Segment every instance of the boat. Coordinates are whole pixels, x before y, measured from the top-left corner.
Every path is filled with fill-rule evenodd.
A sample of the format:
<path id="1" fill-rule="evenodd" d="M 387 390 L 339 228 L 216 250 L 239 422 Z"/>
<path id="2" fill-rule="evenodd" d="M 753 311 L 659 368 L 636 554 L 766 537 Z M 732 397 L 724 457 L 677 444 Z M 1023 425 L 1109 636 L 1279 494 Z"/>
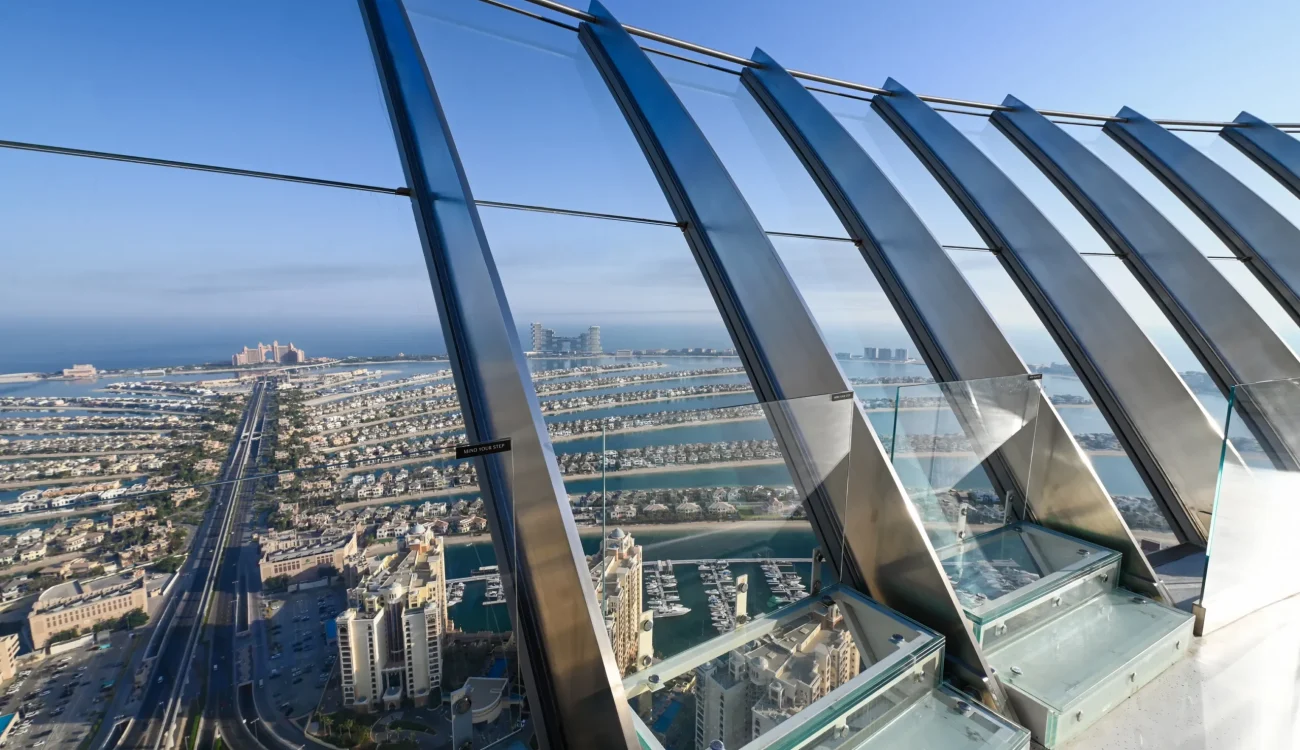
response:
<path id="1" fill-rule="evenodd" d="M 662 618 L 682 616 L 691 612 L 691 609 L 679 604 L 674 604 L 662 605 L 653 609 L 655 618 Z"/>

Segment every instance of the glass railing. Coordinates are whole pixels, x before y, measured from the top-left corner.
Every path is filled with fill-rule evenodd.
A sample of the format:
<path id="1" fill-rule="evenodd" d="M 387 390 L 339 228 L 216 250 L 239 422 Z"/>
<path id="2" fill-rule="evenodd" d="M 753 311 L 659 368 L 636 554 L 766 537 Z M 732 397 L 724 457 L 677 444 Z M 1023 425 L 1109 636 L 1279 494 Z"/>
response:
<path id="1" fill-rule="evenodd" d="M 1293 451 L 1295 433 L 1300 425 L 1291 415 L 1300 407 L 1300 380 L 1290 379 L 1236 385 L 1232 388 L 1225 423 L 1225 436 L 1219 461 L 1219 479 L 1207 548 L 1207 563 L 1200 605 L 1203 610 L 1203 632 L 1210 632 L 1270 604 L 1300 593 L 1300 579 L 1286 573 L 1285 563 L 1294 547 L 1294 530 L 1300 526 L 1300 466 Z"/>
<path id="2" fill-rule="evenodd" d="M 923 521 L 934 546 L 939 550 L 958 544 L 976 534 L 1004 526 L 1016 517 L 1016 508 L 1024 505 L 1023 487 L 1028 486 L 1041 392 L 1038 381 L 1024 375 L 985 379 L 899 386 L 895 391 L 892 434 L 887 445 L 893 465 Z"/>

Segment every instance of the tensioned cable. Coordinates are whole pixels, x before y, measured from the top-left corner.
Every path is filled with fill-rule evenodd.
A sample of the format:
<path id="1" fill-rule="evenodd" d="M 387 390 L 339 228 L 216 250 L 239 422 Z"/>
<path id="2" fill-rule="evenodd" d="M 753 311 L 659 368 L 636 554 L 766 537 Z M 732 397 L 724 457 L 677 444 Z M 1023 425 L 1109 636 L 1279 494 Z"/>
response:
<path id="1" fill-rule="evenodd" d="M 648 30 L 624 24 L 622 26 L 629 34 L 745 67 L 758 67 L 757 63 L 750 59 Z M 876 95 L 893 95 L 887 90 L 850 81 L 792 69 L 788 69 L 789 74 L 796 78 L 840 87 Z M 1013 109 L 1003 105 L 955 98 L 921 94 L 917 97 L 926 102 L 993 111 L 1009 111 Z M 529 3 L 586 22 L 597 22 L 596 18 L 585 12 L 552 0 L 523 0 Z M 1156 124 L 1198 128 L 1244 127 L 1242 122 L 1169 119 L 1152 119 Z M 1115 116 L 1052 110 L 1037 110 L 1040 114 L 1049 117 L 1106 122 L 1125 122 L 1125 118 Z M 535 19 L 538 15 L 497 0 L 480 0 L 493 6 L 513 11 Z M 1300 129 L 1300 123 L 1271 123 L 1280 129 Z"/>
<path id="2" fill-rule="evenodd" d="M 0 140 L 0 148 L 55 154 L 198 171 L 347 189 L 361 191 L 400 195 L 408 194 L 407 188 L 394 188 L 308 177 L 196 163 L 121 154 L 15 141 Z"/>

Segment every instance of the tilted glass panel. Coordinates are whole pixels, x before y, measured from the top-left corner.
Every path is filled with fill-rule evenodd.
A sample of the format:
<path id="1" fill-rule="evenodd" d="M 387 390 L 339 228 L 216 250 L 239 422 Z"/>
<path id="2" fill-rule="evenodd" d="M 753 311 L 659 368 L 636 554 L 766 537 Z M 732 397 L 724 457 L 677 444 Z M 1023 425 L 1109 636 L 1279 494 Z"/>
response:
<path id="1" fill-rule="evenodd" d="M 878 115 L 867 101 L 814 92 L 816 97 L 858 142 L 922 219 L 941 244 L 985 248 L 985 242 L 927 168 Z"/>
<path id="2" fill-rule="evenodd" d="M 1098 128 L 1079 126 L 1064 126 L 1066 131 L 1083 143 L 1157 209 L 1203 254 L 1209 256 L 1231 256 L 1232 252 L 1194 212 L 1153 173 L 1112 138 Z"/>
<path id="3" fill-rule="evenodd" d="M 1030 306 L 992 253 L 949 250 L 949 254 L 1017 350 L 1033 370 L 1043 374 L 1042 387 L 1086 454 L 1135 536 L 1157 547 L 1177 545 L 1177 539 L 1146 485 L 1091 397 Z"/>
<path id="4" fill-rule="evenodd" d="M 17 73 L 0 79 L 0 95 L 6 103 L 5 139 L 395 187 L 405 183 L 360 13 L 351 0 L 319 0 L 308 15 L 291 6 L 239 1 L 192 5 L 150 2 L 117 7 L 91 2 L 60 6 L 45 4 L 6 4 L 0 11 L 0 65 Z"/>
<path id="5" fill-rule="evenodd" d="M 735 75 L 658 55 L 651 55 L 650 59 L 664 76 L 708 140 L 765 230 L 844 236 L 843 227 L 819 190 L 783 137 Z"/>
<path id="6" fill-rule="evenodd" d="M 1234 145 L 1219 135 L 1218 130 L 1206 132 L 1176 131 L 1177 135 L 1198 149 L 1294 224 L 1300 225 L 1300 200 L 1283 184 Z"/>
<path id="7" fill-rule="evenodd" d="M 1107 286 L 1126 311 L 1178 372 L 1183 380 L 1205 408 L 1209 416 L 1219 421 L 1222 427 L 1222 415 L 1226 407 L 1226 399 L 1169 319 L 1160 309 L 1147 291 L 1120 258 L 1091 256 L 1086 259 L 1090 267 Z"/>
<path id="8" fill-rule="evenodd" d="M 8 191 L 0 244 L 25 250 L 11 258 L 0 291 L 14 306 L 1 325 L 8 346 L 0 357 L 0 498 L 7 527 L 23 543 L 0 553 L 0 572 L 72 551 L 67 577 L 84 583 L 118 567 L 140 566 L 150 591 L 164 586 L 171 571 L 183 573 L 153 616 L 172 625 L 196 616 L 227 508 L 246 528 L 228 537 L 226 553 L 238 556 L 238 584 L 218 576 L 209 638 L 218 654 L 248 645 L 258 657 L 237 679 L 224 660 L 187 655 L 184 637 L 160 642 L 139 717 L 162 719 L 173 685 L 203 684 L 223 733 L 241 731 L 218 699 L 250 684 L 244 719 L 254 710 L 277 734 L 302 736 L 286 719 L 325 707 L 319 734 L 339 747 L 361 742 L 365 727 L 347 727 L 343 710 L 420 703 L 446 715 L 449 696 L 473 677 L 488 676 L 482 696 L 500 695 L 499 716 L 475 730 L 480 738 L 513 729 L 523 707 L 509 607 L 488 605 L 490 585 L 478 569 L 496 563 L 476 460 L 457 461 L 451 449 L 464 440 L 463 421 L 409 200 L 381 194 L 5 150 L 0 161 L 6 174 L 39 174 L 28 189 Z M 96 617 L 51 604 L 50 638 L 93 627 Z M 67 195 L 82 196 L 75 220 L 68 220 Z M 510 481 L 510 455 L 502 453 L 500 475 Z M 116 671 L 102 679 L 131 680 L 133 675 Z M 46 478 L 22 478 L 38 468 Z"/>
<path id="9" fill-rule="evenodd" d="M 1039 381 L 1024 375 L 976 380 L 901 386 L 895 390 L 892 429 L 886 446 L 895 467 L 937 550 L 959 543 L 969 537 L 1004 525 L 1015 517 L 1014 507 L 1025 505 L 1024 488 L 994 487 L 983 467 L 988 459 L 999 460 L 1005 448 L 1024 454 L 1024 465 L 1031 466 L 1040 395 Z M 1033 478 L 1027 473 L 1023 480 L 1030 487 Z"/>
<path id="10" fill-rule="evenodd" d="M 944 117 L 964 134 L 1005 174 L 1009 177 L 1078 252 L 1113 254 L 1113 249 L 1032 160 L 984 117 L 943 112 Z"/>
<path id="11" fill-rule="evenodd" d="M 406 4 L 414 30 L 431 75 L 475 198 L 653 218 L 672 221 L 673 216 L 638 144 L 575 33 L 482 3 L 409 0 Z"/>
<path id="12" fill-rule="evenodd" d="M 1300 327 L 1240 259 L 1228 257 L 1211 258 L 1212 263 L 1264 319 L 1267 324 L 1295 350 L 1300 350 Z"/>
<path id="13" fill-rule="evenodd" d="M 1294 530 L 1300 522 L 1300 506 L 1297 502 L 1300 474 L 1290 464 L 1274 463 L 1248 427 L 1250 416 L 1280 411 L 1300 400 L 1300 380 L 1278 380 L 1234 386 L 1226 418 L 1225 453 L 1232 448 L 1240 455 L 1242 462 L 1219 460 L 1220 475 L 1207 551 L 1208 560 L 1201 599 L 1205 615 L 1205 633 L 1220 628 L 1265 606 L 1300 593 L 1295 577 L 1282 573 L 1280 567 L 1290 556 L 1294 545 Z"/>

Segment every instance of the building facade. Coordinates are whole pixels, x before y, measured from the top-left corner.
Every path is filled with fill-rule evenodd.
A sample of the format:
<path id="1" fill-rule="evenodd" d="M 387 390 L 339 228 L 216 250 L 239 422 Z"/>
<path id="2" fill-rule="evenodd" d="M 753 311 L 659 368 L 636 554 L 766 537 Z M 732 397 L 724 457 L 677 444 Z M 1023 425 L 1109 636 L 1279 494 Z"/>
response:
<path id="1" fill-rule="evenodd" d="M 246 347 L 232 356 L 232 366 L 243 366 L 267 363 L 290 364 L 300 364 L 306 360 L 305 352 L 291 343 L 286 346 L 279 345 L 277 340 L 270 345 L 260 343 L 255 347 Z"/>
<path id="2" fill-rule="evenodd" d="M 786 623 L 770 634 L 696 668 L 696 749 L 706 750 L 714 740 L 721 740 L 726 747 L 741 747 L 793 716 L 861 672 L 861 657 L 837 604 L 818 604 L 809 614 Z"/>
<path id="3" fill-rule="evenodd" d="M 590 558 L 590 574 L 600 603 L 605 625 L 620 673 L 626 675 L 634 670 L 638 651 L 638 622 L 643 609 L 642 571 L 643 563 L 642 548 L 635 544 L 633 537 L 620 528 L 613 528 L 604 538 L 601 550 Z"/>
<path id="4" fill-rule="evenodd" d="M 400 707 L 406 700 L 422 707 L 441 686 L 444 642 L 448 627 L 443 539 L 427 532 L 406 537 L 406 548 L 381 560 L 348 592 L 349 608 L 336 618 L 344 706 L 369 712 Z"/>
<path id="5" fill-rule="evenodd" d="M 96 624 L 117 619 L 135 609 L 146 610 L 147 594 L 143 571 L 137 570 L 129 573 L 111 575 L 83 581 L 71 581 L 51 587 L 40 595 L 27 619 L 28 629 L 34 649 L 44 648 L 54 633 L 74 629 L 85 632 Z"/>
<path id="6" fill-rule="evenodd" d="M 348 558 L 357 553 L 358 549 L 356 533 L 344 536 L 308 537 L 294 536 L 292 540 L 280 541 L 268 538 L 259 540 L 259 570 L 262 583 L 273 577 L 287 576 L 291 583 L 305 582 L 317 579 L 325 568 L 332 568 L 337 572 L 342 572 Z"/>

